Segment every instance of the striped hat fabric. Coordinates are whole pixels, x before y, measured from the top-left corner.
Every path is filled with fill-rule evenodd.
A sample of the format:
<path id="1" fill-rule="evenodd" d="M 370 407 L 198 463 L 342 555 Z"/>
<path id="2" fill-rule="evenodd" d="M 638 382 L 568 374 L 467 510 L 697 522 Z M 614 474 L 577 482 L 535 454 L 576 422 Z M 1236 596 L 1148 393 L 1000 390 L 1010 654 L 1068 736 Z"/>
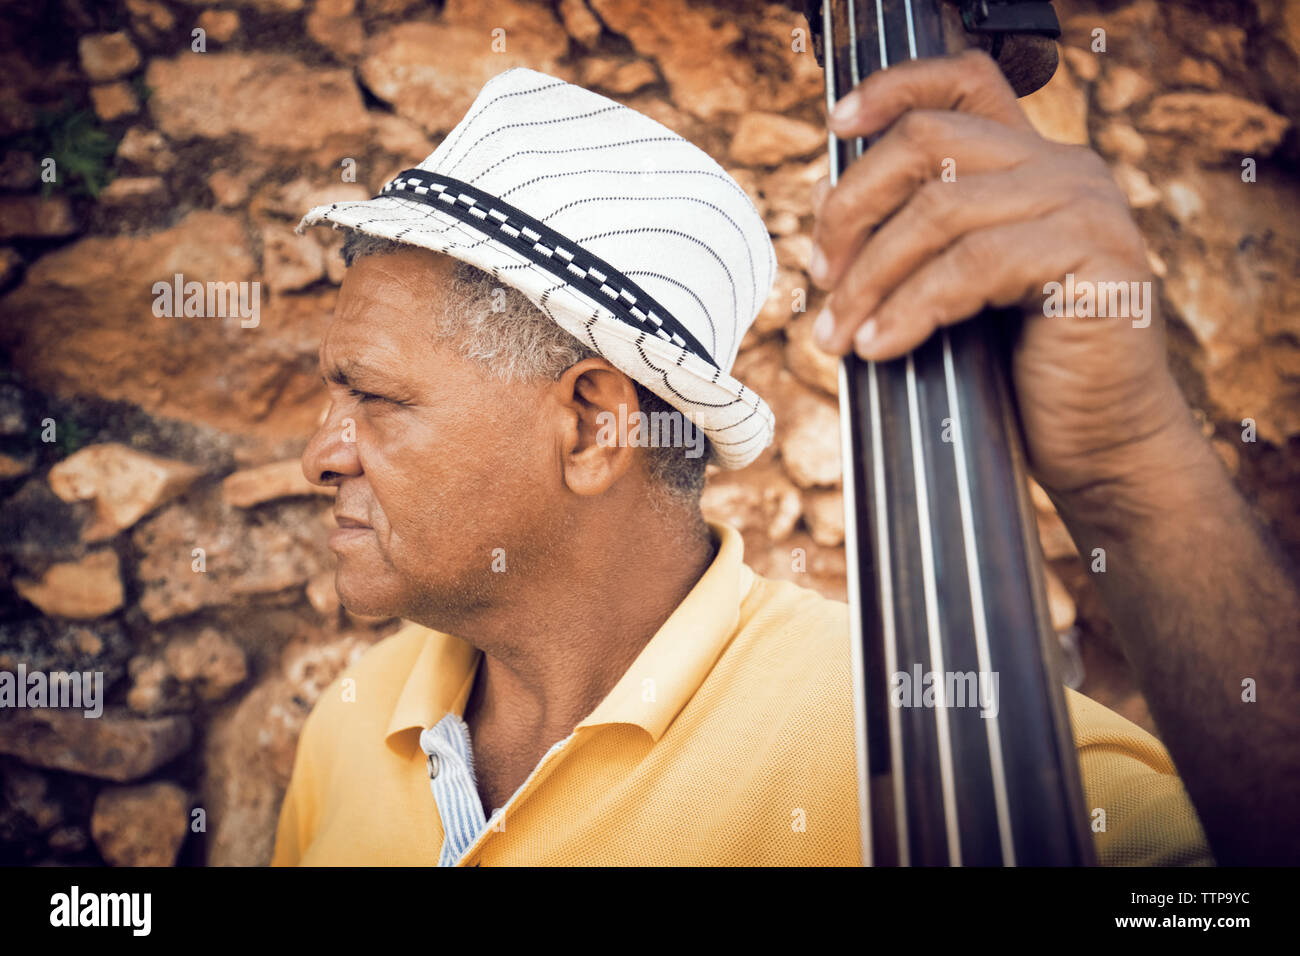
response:
<path id="1" fill-rule="evenodd" d="M 738 469 L 754 460 L 773 439 L 774 416 L 764 400 L 729 375 L 742 339 L 769 294 L 777 270 L 774 250 L 762 218 L 738 183 L 701 149 L 647 116 L 586 89 L 533 70 L 514 67 L 487 82 L 464 117 L 424 162 L 393 177 L 373 200 L 330 203 L 309 210 L 297 230 L 325 223 L 455 256 L 519 290 L 557 324 L 681 412 L 709 437 L 716 464 Z"/>

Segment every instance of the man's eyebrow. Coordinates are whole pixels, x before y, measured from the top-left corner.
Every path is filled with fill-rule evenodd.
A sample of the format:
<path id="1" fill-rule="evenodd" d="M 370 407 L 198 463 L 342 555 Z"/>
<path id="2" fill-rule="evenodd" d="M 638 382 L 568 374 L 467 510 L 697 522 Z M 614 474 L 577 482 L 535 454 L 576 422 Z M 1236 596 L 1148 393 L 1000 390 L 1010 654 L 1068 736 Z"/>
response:
<path id="1" fill-rule="evenodd" d="M 381 369 L 377 369 L 354 359 L 345 359 L 329 365 L 322 376 L 322 380 L 328 384 L 366 389 L 393 389 L 402 387 L 401 381 Z"/>
<path id="2" fill-rule="evenodd" d="M 329 383 L 345 386 L 353 385 L 359 380 L 371 378 L 371 370 L 364 365 L 354 360 L 344 359 L 330 365 L 322 376 L 323 380 Z"/>
<path id="3" fill-rule="evenodd" d="M 350 380 L 347 371 L 339 365 L 332 365 L 328 369 L 322 376 L 322 380 L 328 384 L 336 384 L 342 386 L 349 386 Z"/>

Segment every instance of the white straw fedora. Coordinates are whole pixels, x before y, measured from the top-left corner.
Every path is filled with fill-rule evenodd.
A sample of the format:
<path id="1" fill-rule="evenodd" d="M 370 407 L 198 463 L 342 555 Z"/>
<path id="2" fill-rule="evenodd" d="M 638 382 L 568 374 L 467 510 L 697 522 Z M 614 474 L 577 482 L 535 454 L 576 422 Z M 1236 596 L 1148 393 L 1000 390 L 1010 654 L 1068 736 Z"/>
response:
<path id="1" fill-rule="evenodd" d="M 309 210 L 297 230 L 324 222 L 443 253 L 473 265 L 521 291 L 560 326 L 687 416 L 709 437 L 717 464 L 736 469 L 754 460 L 773 438 L 774 416 L 764 400 L 729 375 L 741 341 L 771 289 L 776 267 L 774 250 L 762 218 L 740 186 L 702 150 L 650 118 L 598 94 L 530 69 L 516 68 L 497 75 L 485 85 L 465 116 L 426 160 L 391 179 L 376 199 L 326 204 Z"/>

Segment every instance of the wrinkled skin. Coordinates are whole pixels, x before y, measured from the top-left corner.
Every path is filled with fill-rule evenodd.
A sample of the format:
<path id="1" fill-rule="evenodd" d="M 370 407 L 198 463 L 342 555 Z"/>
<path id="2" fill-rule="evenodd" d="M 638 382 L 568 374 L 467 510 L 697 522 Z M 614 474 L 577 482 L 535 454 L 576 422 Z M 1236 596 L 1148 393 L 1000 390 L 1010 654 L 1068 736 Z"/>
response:
<path id="1" fill-rule="evenodd" d="M 984 53 L 971 51 L 942 59 L 902 63 L 861 82 L 854 101 L 833 116 L 832 129 L 843 137 L 883 134 L 844 174 L 833 191 L 824 180 L 816 191 L 814 280 L 834 293 L 816 331 L 827 350 L 841 354 L 853 348 L 864 358 L 889 359 L 915 348 L 939 327 L 965 320 L 985 306 L 1019 306 L 1026 318 L 1013 359 L 1013 373 L 1032 469 L 1047 490 L 1060 494 L 1129 476 L 1173 445 L 1194 441 L 1186 406 L 1167 368 L 1162 319 L 1153 300 L 1145 317 L 1069 318 L 1044 315 L 1044 285 L 1073 273 L 1077 280 L 1140 282 L 1155 291 L 1143 241 L 1125 196 L 1096 152 L 1048 141 L 1034 131 L 1002 73 Z M 956 176 L 953 182 L 940 177 L 945 166 Z"/>

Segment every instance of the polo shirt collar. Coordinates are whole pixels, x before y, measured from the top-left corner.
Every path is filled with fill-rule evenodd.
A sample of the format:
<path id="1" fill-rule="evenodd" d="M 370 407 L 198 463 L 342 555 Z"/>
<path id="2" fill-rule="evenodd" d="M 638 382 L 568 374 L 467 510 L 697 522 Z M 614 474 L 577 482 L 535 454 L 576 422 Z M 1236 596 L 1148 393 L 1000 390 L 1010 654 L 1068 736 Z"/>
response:
<path id="1" fill-rule="evenodd" d="M 386 740 L 398 733 L 414 728 L 423 729 L 432 726 L 450 710 L 462 709 L 469 695 L 481 652 L 462 640 L 440 632 L 429 630 L 423 645 L 400 692 L 385 734 Z"/>
<path id="2" fill-rule="evenodd" d="M 656 742 L 702 684 L 737 628 L 741 604 L 755 581 L 753 572 L 744 564 L 743 539 L 739 532 L 725 523 L 707 523 L 719 547 L 713 562 L 599 705 L 574 730 L 612 724 L 628 724 L 642 727 Z M 461 713 L 469 695 L 482 653 L 457 637 L 430 630 L 398 697 L 384 737 L 388 738 L 407 729 L 431 727 L 449 711 Z"/>
<path id="3" fill-rule="evenodd" d="M 740 606 L 753 584 L 754 574 L 744 563 L 742 534 L 727 524 L 708 522 L 720 548 L 713 562 L 607 695 L 587 718 L 578 724 L 578 729 L 611 724 L 632 724 L 645 729 L 656 742 L 701 685 L 728 644 L 739 622 Z"/>

